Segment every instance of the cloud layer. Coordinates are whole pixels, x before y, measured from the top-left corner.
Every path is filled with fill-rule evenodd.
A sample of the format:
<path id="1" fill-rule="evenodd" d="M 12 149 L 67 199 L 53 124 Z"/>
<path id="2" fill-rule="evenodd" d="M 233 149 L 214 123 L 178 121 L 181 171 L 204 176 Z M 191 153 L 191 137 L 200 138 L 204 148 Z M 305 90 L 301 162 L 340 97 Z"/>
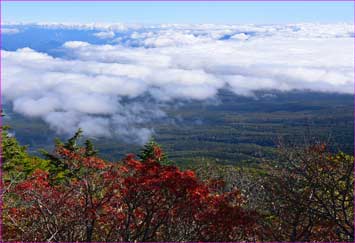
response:
<path id="1" fill-rule="evenodd" d="M 89 136 L 100 137 L 118 136 L 135 142 L 144 143 L 154 131 L 145 125 L 166 115 L 160 107 L 170 101 L 193 100 L 205 100 L 215 98 L 221 89 L 228 89 L 239 95 L 252 95 L 254 90 L 271 89 L 286 91 L 294 89 L 303 89 L 328 92 L 353 93 L 353 26 L 345 24 L 333 25 L 301 24 L 297 25 L 272 26 L 198 25 L 165 25 L 136 28 L 121 25 L 119 30 L 102 24 L 95 35 L 99 38 L 106 39 L 116 38 L 103 46 L 73 40 L 62 45 L 67 57 L 58 58 L 27 48 L 22 48 L 15 51 L 3 51 L 3 97 L 12 103 L 15 111 L 30 117 L 40 117 L 59 133 L 71 133 L 81 126 Z"/>

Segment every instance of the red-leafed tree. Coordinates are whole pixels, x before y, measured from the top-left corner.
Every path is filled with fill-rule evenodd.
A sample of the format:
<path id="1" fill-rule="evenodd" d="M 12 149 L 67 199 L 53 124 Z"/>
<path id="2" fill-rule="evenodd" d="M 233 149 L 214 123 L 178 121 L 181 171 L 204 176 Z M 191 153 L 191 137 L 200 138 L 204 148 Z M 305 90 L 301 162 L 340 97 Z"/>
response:
<path id="1" fill-rule="evenodd" d="M 61 156 L 66 163 L 68 171 L 76 171 L 63 181 L 59 181 L 51 176 L 50 173 L 42 170 L 37 170 L 27 179 L 10 189 L 6 196 L 12 199 L 8 205 L 5 205 L 5 220 L 4 238 L 25 241 L 42 241 L 46 240 L 53 241 L 91 241 L 94 233 L 94 229 L 101 213 L 105 211 L 105 206 L 109 201 L 114 199 L 114 192 L 119 186 L 122 181 L 120 168 L 110 165 L 99 159 L 94 157 L 87 157 L 83 155 L 84 151 L 72 152 L 64 148 L 58 147 L 56 153 Z"/>
<path id="2" fill-rule="evenodd" d="M 80 134 L 72 139 L 66 144 L 58 143 L 54 154 L 46 156 L 55 164 L 55 169 L 51 168 L 47 171 L 38 169 L 24 180 L 10 187 L 6 193 L 6 201 L 4 209 L 4 222 L 3 239 L 7 241 L 189 241 L 229 241 L 254 240 L 257 216 L 254 212 L 243 209 L 244 201 L 240 193 L 236 190 L 225 192 L 219 189 L 224 185 L 220 181 L 200 182 L 192 171 L 181 171 L 177 167 L 161 165 L 159 162 L 164 154 L 161 149 L 153 144 L 152 153 L 139 160 L 133 155 L 129 155 L 120 163 L 109 163 L 97 158 L 89 142 L 83 147 L 77 146 L 76 140 Z"/>

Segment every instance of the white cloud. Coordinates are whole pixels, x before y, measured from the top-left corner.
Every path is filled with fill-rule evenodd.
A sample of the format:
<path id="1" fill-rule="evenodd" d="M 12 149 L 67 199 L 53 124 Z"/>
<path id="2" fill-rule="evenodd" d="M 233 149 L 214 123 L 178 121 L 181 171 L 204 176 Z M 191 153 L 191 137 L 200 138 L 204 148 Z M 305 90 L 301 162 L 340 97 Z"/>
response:
<path id="1" fill-rule="evenodd" d="M 126 140 L 144 143 L 153 132 L 146 124 L 164 116 L 159 104 L 163 104 L 167 101 L 196 100 L 206 100 L 215 98 L 219 90 L 227 88 L 237 94 L 250 95 L 256 90 L 263 89 L 289 90 L 296 89 L 304 89 L 329 92 L 353 93 L 353 26 L 344 24 L 335 25 L 299 24 L 297 25 L 258 26 L 250 25 L 241 26 L 191 25 L 164 25 L 140 29 L 127 34 L 128 41 L 112 45 L 93 45 L 85 42 L 75 41 L 66 42 L 63 47 L 70 55 L 71 59 L 58 58 L 26 48 L 11 52 L 3 51 L 4 72 L 3 77 L 3 97 L 13 103 L 15 111 L 31 117 L 41 117 L 55 130 L 62 133 L 71 133 L 80 127 L 90 136 L 118 136 Z M 146 96 L 151 96 L 155 101 L 146 101 Z M 114 27 L 106 26 L 103 31 L 109 31 Z M 133 42 L 136 47 L 130 47 Z"/>
<path id="2" fill-rule="evenodd" d="M 125 31 L 129 29 L 137 29 L 142 28 L 142 25 L 136 24 L 113 23 L 78 23 L 72 22 L 74 23 L 66 22 L 68 23 L 46 22 L 39 22 L 37 23 L 5 23 L 6 26 L 6 24 L 13 25 L 19 25 L 24 26 L 22 25 L 41 27 L 39 28 L 56 29 L 69 29 L 82 30 L 115 31 Z"/>
<path id="3" fill-rule="evenodd" d="M 242 40 L 243 41 L 248 39 L 249 38 L 248 35 L 247 35 L 244 33 L 237 33 L 239 34 L 235 34 L 231 36 L 231 39 L 240 40 Z"/>
<path id="4" fill-rule="evenodd" d="M 202 43 L 206 42 L 211 41 L 211 39 L 207 37 L 200 36 L 196 36 L 190 31 L 182 31 L 166 30 L 164 31 L 160 31 L 157 33 L 148 32 L 142 41 L 141 45 L 142 44 L 147 47 L 155 47 L 176 46 L 189 45 Z M 134 35 L 130 36 L 133 40 Z"/>
<path id="5" fill-rule="evenodd" d="M 78 41 L 72 41 L 64 43 L 63 47 L 68 48 L 72 48 L 72 49 L 84 47 L 90 46 L 90 44 L 86 42 Z"/>
<path id="6" fill-rule="evenodd" d="M 93 33 L 95 34 L 93 35 L 101 39 L 110 39 L 115 37 L 115 33 L 112 31 L 104 31 L 102 32 Z"/>
<path id="7" fill-rule="evenodd" d="M 55 97 L 51 97 L 45 96 L 38 99 L 34 99 L 27 97 L 22 97 L 15 100 L 14 101 L 14 111 L 24 114 L 28 116 L 33 117 L 43 116 L 51 112 L 54 112 L 55 110 L 60 104 L 57 98 Z"/>

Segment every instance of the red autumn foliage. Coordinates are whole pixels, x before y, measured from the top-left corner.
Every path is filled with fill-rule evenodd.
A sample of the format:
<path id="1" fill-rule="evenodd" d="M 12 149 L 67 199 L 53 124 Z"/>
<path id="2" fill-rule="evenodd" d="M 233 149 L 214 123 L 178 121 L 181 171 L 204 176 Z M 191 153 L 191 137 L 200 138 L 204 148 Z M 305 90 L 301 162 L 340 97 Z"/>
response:
<path id="1" fill-rule="evenodd" d="M 154 155 L 142 161 L 136 159 L 134 155 L 129 155 L 120 163 L 108 163 L 94 156 L 87 156 L 85 149 L 73 151 L 58 145 L 56 153 L 66 165 L 66 170 L 70 172 L 65 180 L 57 181 L 47 172 L 38 169 L 28 178 L 9 189 L 6 196 L 11 203 L 5 205 L 3 238 L 9 241 L 187 241 L 229 241 L 254 240 L 257 216 L 255 212 L 243 209 L 244 201 L 238 190 L 222 192 L 223 182 L 219 181 L 212 181 L 208 183 L 200 181 L 192 171 L 182 171 L 174 166 L 165 166 L 157 162 L 162 155 L 161 148 L 154 148 Z"/>

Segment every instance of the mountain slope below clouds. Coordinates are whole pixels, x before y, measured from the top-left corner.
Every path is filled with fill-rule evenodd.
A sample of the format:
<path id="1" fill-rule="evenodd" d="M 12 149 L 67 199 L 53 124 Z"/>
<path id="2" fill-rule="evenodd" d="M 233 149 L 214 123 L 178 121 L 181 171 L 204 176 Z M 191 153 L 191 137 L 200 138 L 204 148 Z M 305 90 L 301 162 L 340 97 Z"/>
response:
<path id="1" fill-rule="evenodd" d="M 257 92 L 255 97 L 238 96 L 227 91 L 222 91 L 219 95 L 217 100 L 209 102 L 202 102 L 192 101 L 166 108 L 169 119 L 163 118 L 153 123 L 143 125 L 154 128 L 154 137 L 167 151 L 171 157 L 179 162 L 185 161 L 189 162 L 201 160 L 215 160 L 221 163 L 250 165 L 258 162 L 260 158 L 267 158 L 273 156 L 275 146 L 280 139 L 302 145 L 306 139 L 318 139 L 329 142 L 335 150 L 340 149 L 349 154 L 353 154 L 354 141 L 353 96 L 349 95 L 296 91 L 290 92 Z M 7 115 L 4 119 L 4 123 L 10 125 L 19 141 L 23 144 L 28 144 L 30 150 L 34 153 L 40 148 L 46 148 L 57 135 L 42 121 L 38 119 L 30 119 L 12 112 L 8 104 L 5 108 Z M 117 160 L 127 153 L 137 151 L 142 147 L 134 143 L 129 143 L 129 137 L 124 141 L 119 138 L 103 138 L 94 140 L 102 156 L 111 160 Z"/>

